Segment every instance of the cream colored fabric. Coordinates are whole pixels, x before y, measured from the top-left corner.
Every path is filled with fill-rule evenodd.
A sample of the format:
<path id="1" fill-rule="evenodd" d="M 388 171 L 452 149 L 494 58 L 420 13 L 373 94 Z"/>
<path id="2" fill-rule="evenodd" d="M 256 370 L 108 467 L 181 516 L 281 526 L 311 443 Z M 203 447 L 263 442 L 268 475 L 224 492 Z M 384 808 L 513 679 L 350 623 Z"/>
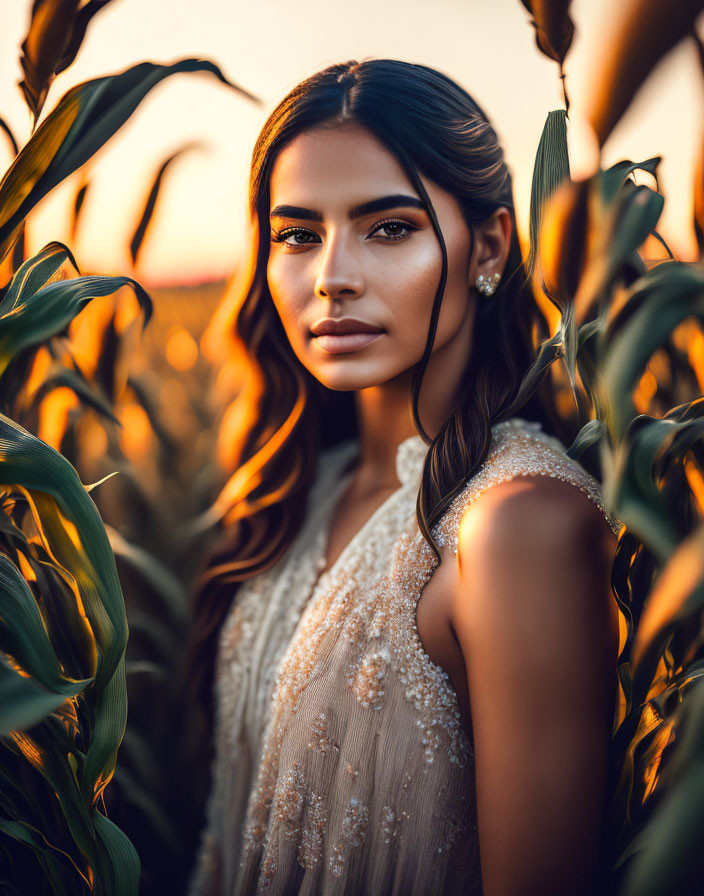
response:
<path id="1" fill-rule="evenodd" d="M 399 445 L 396 464 L 401 487 L 388 498 L 350 542 L 332 568 L 322 576 L 329 520 L 351 474 L 345 472 L 358 449 L 350 442 L 323 456 L 309 502 L 310 512 L 298 538 L 275 568 L 245 584 L 222 629 L 216 665 L 216 750 L 206 824 L 187 896 L 234 896 L 238 894 L 444 894 L 481 894 L 481 881 L 476 821 L 472 743 L 461 723 L 456 696 L 446 673 L 431 661 L 419 640 L 415 622 L 415 604 L 438 562 L 417 528 L 415 506 L 426 446 L 417 435 Z M 604 511 L 598 483 L 537 425 L 516 418 L 494 426 L 488 457 L 433 531 L 445 553 L 457 551 L 457 531 L 464 508 L 489 486 L 522 474 L 555 476 L 579 487 L 599 506 L 616 533 L 620 524 Z"/>

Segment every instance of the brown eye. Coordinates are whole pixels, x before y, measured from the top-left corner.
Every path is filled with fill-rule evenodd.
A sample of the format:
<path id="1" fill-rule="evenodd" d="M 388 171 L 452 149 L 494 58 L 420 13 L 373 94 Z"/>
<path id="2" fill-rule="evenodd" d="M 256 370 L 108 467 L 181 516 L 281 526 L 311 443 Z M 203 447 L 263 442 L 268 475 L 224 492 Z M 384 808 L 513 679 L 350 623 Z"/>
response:
<path id="1" fill-rule="evenodd" d="M 315 240 L 302 239 L 304 241 L 289 242 L 290 237 L 294 237 L 298 240 L 299 236 L 306 237 L 313 237 L 317 239 L 317 234 L 303 228 L 287 228 L 277 233 L 272 231 L 271 238 L 271 242 L 276 243 L 282 243 L 290 247 L 305 245 Z"/>
<path id="2" fill-rule="evenodd" d="M 417 229 L 414 225 L 402 220 L 390 219 L 390 220 L 379 222 L 368 236 L 373 236 L 377 233 L 382 230 L 386 231 L 386 241 L 390 242 L 404 239 L 413 231 Z"/>

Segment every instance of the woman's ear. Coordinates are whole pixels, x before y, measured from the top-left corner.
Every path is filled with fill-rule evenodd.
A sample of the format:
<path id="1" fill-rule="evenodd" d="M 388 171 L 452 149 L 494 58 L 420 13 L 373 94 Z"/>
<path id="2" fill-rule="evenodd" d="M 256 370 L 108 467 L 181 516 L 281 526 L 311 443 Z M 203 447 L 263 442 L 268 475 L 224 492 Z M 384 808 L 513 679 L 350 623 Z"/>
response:
<path id="1" fill-rule="evenodd" d="M 496 273 L 503 274 L 504 267 L 509 253 L 512 235 L 512 225 L 511 216 L 508 208 L 502 206 L 494 211 L 488 218 L 478 224 L 474 225 L 476 248 L 475 262 L 470 269 L 470 286 L 474 286 L 477 276 L 482 274 L 486 277 L 490 277 Z"/>

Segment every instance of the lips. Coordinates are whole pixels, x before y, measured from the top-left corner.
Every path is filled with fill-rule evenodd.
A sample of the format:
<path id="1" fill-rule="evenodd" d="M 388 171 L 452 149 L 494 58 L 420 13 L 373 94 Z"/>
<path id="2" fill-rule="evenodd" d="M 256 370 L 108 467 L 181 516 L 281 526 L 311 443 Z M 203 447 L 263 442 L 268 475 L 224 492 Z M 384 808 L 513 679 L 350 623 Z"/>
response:
<path id="1" fill-rule="evenodd" d="M 362 320 L 357 320 L 353 317 L 344 317 L 340 320 L 334 320 L 330 316 L 320 320 L 316 321 L 311 328 L 311 332 L 319 349 L 330 355 L 345 354 L 358 351 L 376 341 L 384 332 L 381 327 L 377 327 Z"/>
<path id="2" fill-rule="evenodd" d="M 355 333 L 381 333 L 383 328 L 353 318 L 333 319 L 328 318 L 317 321 L 310 329 L 314 336 L 343 335 Z"/>

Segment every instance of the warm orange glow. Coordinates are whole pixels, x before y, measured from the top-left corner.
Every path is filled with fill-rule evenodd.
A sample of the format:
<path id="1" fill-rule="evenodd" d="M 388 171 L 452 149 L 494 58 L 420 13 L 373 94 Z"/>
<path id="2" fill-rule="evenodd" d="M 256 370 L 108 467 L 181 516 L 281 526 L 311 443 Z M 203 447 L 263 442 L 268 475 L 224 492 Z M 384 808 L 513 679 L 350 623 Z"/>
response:
<path id="1" fill-rule="evenodd" d="M 235 322 L 248 285 L 252 279 L 256 268 L 257 252 L 256 240 L 254 236 L 255 228 L 250 220 L 247 225 L 246 238 L 243 244 L 246 248 L 247 258 L 237 266 L 229 281 L 223 297 L 218 304 L 209 321 L 201 337 L 200 346 L 203 356 L 214 365 L 230 354 L 236 341 L 235 330 Z"/>
<path id="2" fill-rule="evenodd" d="M 114 324 L 115 330 L 118 335 L 123 335 L 137 319 L 141 319 L 142 315 L 141 307 L 134 291 L 130 287 L 124 286 L 115 295 L 115 303 Z"/>
<path id="3" fill-rule="evenodd" d="M 27 581 L 36 581 L 36 576 L 33 569 L 24 555 L 21 551 L 18 550 L 19 566 L 23 576 Z"/>
<path id="4" fill-rule="evenodd" d="M 31 398 L 36 391 L 41 385 L 45 378 L 52 363 L 52 358 L 46 346 L 40 346 L 35 355 L 30 373 L 25 383 L 24 387 L 27 397 Z"/>
<path id="5" fill-rule="evenodd" d="M 173 377 L 162 381 L 159 396 L 159 412 L 162 425 L 176 438 L 184 440 L 191 440 L 198 423 L 194 415 L 192 406 L 188 391 L 183 380 Z"/>
<path id="6" fill-rule="evenodd" d="M 105 296 L 94 299 L 83 308 L 70 324 L 68 330 L 72 352 L 77 363 L 87 378 L 91 379 L 95 374 L 102 347 L 104 333 L 112 318 L 115 311 L 115 296 Z"/>
<path id="7" fill-rule="evenodd" d="M 183 372 L 190 370 L 197 363 L 199 352 L 198 345 L 189 332 L 183 326 L 173 326 L 168 332 L 165 352 L 168 363 L 176 370 Z"/>
<path id="8" fill-rule="evenodd" d="M 617 705 L 612 728 L 612 736 L 616 732 L 623 722 L 626 717 L 628 708 L 626 696 L 622 685 L 619 678 L 618 683 Z"/>
<path id="9" fill-rule="evenodd" d="M 642 414 L 647 412 L 651 402 L 657 391 L 658 385 L 657 381 L 651 370 L 647 367 L 640 379 L 638 384 L 633 394 L 633 400 L 637 411 Z"/>
<path id="10" fill-rule="evenodd" d="M 688 358 L 696 377 L 699 388 L 704 394 L 704 335 L 699 327 L 692 321 L 691 334 L 688 346 Z"/>
<path id="11" fill-rule="evenodd" d="M 247 383 L 254 377 L 256 372 L 248 358 L 243 347 L 235 345 L 229 356 L 215 366 L 216 374 L 215 381 L 212 392 L 214 401 L 217 406 L 223 406 L 235 396 L 240 394 L 248 388 Z"/>
<path id="12" fill-rule="evenodd" d="M 103 426 L 89 415 L 85 415 L 80 422 L 79 440 L 82 458 L 85 463 L 92 464 L 101 459 L 107 454 L 108 448 L 108 439 L 107 434 Z"/>
<path id="13" fill-rule="evenodd" d="M 565 418 L 571 417 L 575 411 L 575 399 L 570 387 L 562 387 L 555 393 L 555 404 L 560 415 Z"/>
<path id="14" fill-rule="evenodd" d="M 41 771 L 43 764 L 40 750 L 36 745 L 27 735 L 20 731 L 9 732 L 9 736 L 14 740 L 21 752 L 30 763 L 36 768 Z"/>
<path id="15" fill-rule="evenodd" d="M 134 401 L 119 408 L 117 415 L 122 425 L 122 429 L 120 433 L 120 447 L 126 457 L 136 463 L 143 461 L 148 457 L 152 446 L 153 432 L 149 418 L 143 407 Z"/>
<path id="16" fill-rule="evenodd" d="M 645 788 L 643 795 L 643 804 L 653 792 L 656 786 L 663 752 L 669 742 L 673 728 L 673 722 L 668 723 L 663 723 L 661 727 L 657 732 L 649 748 L 648 753 L 652 753 L 643 773 Z M 653 711 L 648 707 L 652 713 Z"/>
<path id="17" fill-rule="evenodd" d="M 66 533 L 77 551 L 79 552 L 84 551 L 78 530 L 74 523 L 69 519 L 63 515 L 61 515 L 61 520 Z"/>
<path id="18" fill-rule="evenodd" d="M 686 456 L 684 463 L 684 468 L 686 477 L 689 485 L 693 493 L 699 509 L 700 515 L 704 516 L 704 477 L 698 465 L 694 462 L 690 456 Z"/>
<path id="19" fill-rule="evenodd" d="M 96 780 L 94 794 L 92 801 L 92 806 L 94 806 L 102 796 L 105 789 L 110 782 L 113 776 L 115 766 L 114 762 L 111 767 L 100 772 Z"/>
<path id="20" fill-rule="evenodd" d="M 56 709 L 55 714 L 60 718 L 68 736 L 73 739 L 80 737 L 81 730 L 77 714 L 76 701 L 76 697 L 69 697 Z M 71 752 L 68 755 L 69 762 L 77 763 L 75 757 Z M 64 672 L 63 666 L 61 671 Z"/>
<path id="21" fill-rule="evenodd" d="M 16 661 L 12 656 L 0 650 L 0 653 L 7 664 L 23 678 L 32 678 Z"/>
<path id="22" fill-rule="evenodd" d="M 223 470 L 232 471 L 235 467 L 239 458 L 242 447 L 243 438 L 253 424 L 256 415 L 255 404 L 243 396 L 230 403 L 224 414 L 218 430 L 216 448 L 216 454 L 219 465 Z"/>
<path id="23" fill-rule="evenodd" d="M 699 527 L 678 546 L 671 556 L 657 579 L 644 609 L 636 634 L 633 651 L 633 667 L 637 666 L 656 633 L 665 625 L 675 618 L 689 597 L 700 584 L 704 575 L 704 527 Z M 666 670 L 663 665 L 662 674 L 667 675 Z"/>
<path id="24" fill-rule="evenodd" d="M 236 471 L 223 488 L 215 502 L 212 509 L 217 519 L 225 518 L 225 523 L 230 524 L 245 514 L 250 512 L 243 499 L 261 480 L 261 471 L 265 465 L 283 445 L 301 416 L 305 403 L 305 394 L 301 391 L 292 410 L 282 425 L 266 442 L 262 448 Z"/>
<path id="25" fill-rule="evenodd" d="M 60 450 L 60 445 L 67 427 L 70 411 L 79 406 L 79 400 L 73 390 L 68 387 L 59 387 L 45 396 L 40 405 L 38 434 L 39 438 L 57 450 Z"/>

